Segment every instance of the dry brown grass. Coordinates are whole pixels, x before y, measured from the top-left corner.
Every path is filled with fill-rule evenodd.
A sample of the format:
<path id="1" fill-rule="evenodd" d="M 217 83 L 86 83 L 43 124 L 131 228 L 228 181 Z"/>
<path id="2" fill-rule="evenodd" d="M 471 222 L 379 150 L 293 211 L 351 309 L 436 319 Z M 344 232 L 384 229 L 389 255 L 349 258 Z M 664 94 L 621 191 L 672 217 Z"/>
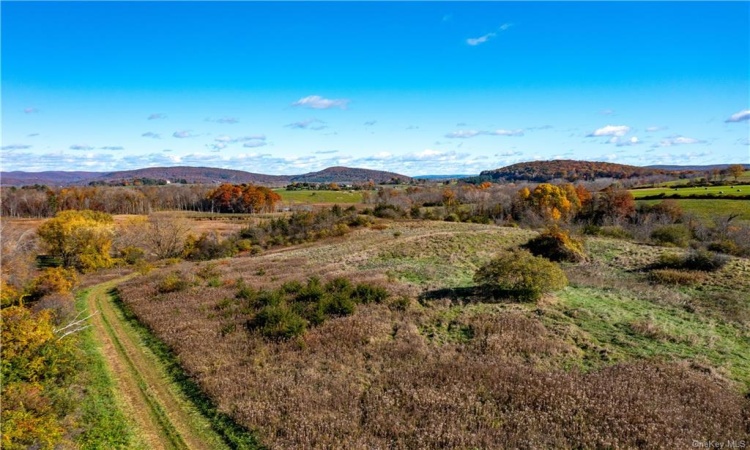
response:
<path id="1" fill-rule="evenodd" d="M 261 441 L 272 448 L 633 448 L 688 447 L 694 441 L 740 439 L 749 433 L 750 403 L 724 380 L 681 363 L 650 361 L 623 363 L 586 373 L 576 370 L 561 370 L 580 361 L 581 351 L 566 335 L 546 329 L 533 306 L 513 305 L 457 304 L 448 300 L 420 303 L 413 299 L 405 311 L 385 305 L 360 305 L 354 315 L 330 320 L 292 341 L 270 342 L 245 327 L 249 313 L 235 293 L 237 278 L 256 288 L 278 286 L 284 282 L 318 275 L 325 279 L 343 275 L 355 280 L 387 284 L 392 294 L 417 296 L 423 287 L 416 283 L 395 280 L 388 264 L 368 264 L 388 253 L 395 260 L 421 261 L 442 242 L 446 247 L 433 263 L 463 271 L 499 249 L 528 240 L 528 232 L 481 225 L 437 223 L 395 223 L 389 229 L 357 231 L 346 236 L 216 263 L 222 283 L 212 288 L 195 275 L 203 264 L 180 263 L 121 286 L 122 298 L 156 334 L 174 349 L 187 370 L 220 406 L 242 424 L 259 432 Z M 195 285 L 183 291 L 159 294 L 156 288 L 161 277 L 179 269 Z M 660 331 L 645 323 L 634 323 L 634 330 L 647 333 Z M 667 288 L 644 286 L 655 299 Z M 448 288 L 458 278 L 433 283 Z M 457 235 L 474 236 L 464 243 Z M 477 248 L 488 254 L 477 259 Z"/>

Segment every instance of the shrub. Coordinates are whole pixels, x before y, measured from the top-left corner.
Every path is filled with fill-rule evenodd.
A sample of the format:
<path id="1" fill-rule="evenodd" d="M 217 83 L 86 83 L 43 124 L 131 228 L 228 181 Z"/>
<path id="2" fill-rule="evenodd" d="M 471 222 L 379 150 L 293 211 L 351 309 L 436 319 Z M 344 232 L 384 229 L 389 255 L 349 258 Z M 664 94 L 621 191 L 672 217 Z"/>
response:
<path id="1" fill-rule="evenodd" d="M 120 257 L 129 265 L 134 265 L 140 261 L 145 257 L 145 253 L 143 249 L 133 246 L 129 246 L 120 250 Z"/>
<path id="2" fill-rule="evenodd" d="M 293 337 L 302 335 L 307 327 L 304 319 L 285 305 L 268 305 L 261 310 L 250 324 L 250 328 L 258 329 L 263 336 L 272 339 L 288 339 Z"/>
<path id="3" fill-rule="evenodd" d="M 702 274 L 688 271 L 673 269 L 656 269 L 649 272 L 648 277 L 649 281 L 653 283 L 672 285 L 682 285 L 686 286 L 698 283 L 698 282 L 702 281 Z"/>
<path id="4" fill-rule="evenodd" d="M 673 225 L 665 225 L 654 230 L 651 234 L 651 239 L 656 243 L 660 245 L 666 246 L 687 247 L 689 243 L 691 236 L 690 230 L 682 224 L 675 224 Z"/>
<path id="5" fill-rule="evenodd" d="M 707 248 L 711 251 L 721 253 L 737 256 L 740 256 L 742 253 L 742 249 L 733 240 L 727 239 L 719 241 L 710 243 Z"/>
<path id="6" fill-rule="evenodd" d="M 568 232 L 558 227 L 554 226 L 549 228 L 544 232 L 528 241 L 523 247 L 527 249 L 536 256 L 542 256 L 552 261 L 561 262 L 559 261 L 578 262 L 585 260 L 585 254 L 582 240 L 571 238 Z"/>
<path id="7" fill-rule="evenodd" d="M 381 286 L 372 285 L 370 284 L 361 283 L 356 285 L 352 294 L 352 297 L 356 299 L 360 303 L 366 304 L 369 303 L 383 303 L 389 296 L 388 291 Z"/>
<path id="8" fill-rule="evenodd" d="M 37 277 L 33 281 L 30 289 L 29 296 L 32 300 L 41 298 L 46 295 L 57 293 L 67 293 L 71 291 L 78 281 L 77 275 L 73 269 L 67 269 L 60 267 L 54 268 L 47 268 Z"/>
<path id="9" fill-rule="evenodd" d="M 727 264 L 729 260 L 727 256 L 703 250 L 698 250 L 689 253 L 685 258 L 682 266 L 684 269 L 711 272 L 719 270 Z"/>
<path id="10" fill-rule="evenodd" d="M 543 294 L 564 288 L 569 283 L 564 273 L 557 264 L 541 257 L 537 257 L 524 250 L 515 250 L 500 255 L 477 270 L 474 277 L 474 281 L 484 288 L 495 297 L 509 297 L 524 301 L 534 301 L 539 299 Z"/>
<path id="11" fill-rule="evenodd" d="M 188 288 L 190 284 L 182 273 L 178 271 L 169 274 L 165 277 L 158 283 L 157 288 L 158 292 L 163 293 L 167 293 L 180 291 L 184 290 Z"/>

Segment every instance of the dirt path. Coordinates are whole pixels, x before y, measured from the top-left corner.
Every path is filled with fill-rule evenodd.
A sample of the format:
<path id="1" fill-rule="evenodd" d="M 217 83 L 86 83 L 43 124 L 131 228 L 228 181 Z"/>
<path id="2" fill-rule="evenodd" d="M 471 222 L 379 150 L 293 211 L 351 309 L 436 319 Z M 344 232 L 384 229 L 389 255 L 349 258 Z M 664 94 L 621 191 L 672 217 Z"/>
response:
<path id="1" fill-rule="evenodd" d="M 102 352 L 112 374 L 124 404 L 125 412 L 136 426 L 140 439 L 147 449 L 219 449 L 228 448 L 196 409 L 190 403 L 173 383 L 166 373 L 160 360 L 144 344 L 140 335 L 123 317 L 121 311 L 114 305 L 109 290 L 130 277 L 126 277 L 93 286 L 87 294 L 88 309 L 95 315 L 91 319 L 96 339 L 101 343 Z"/>

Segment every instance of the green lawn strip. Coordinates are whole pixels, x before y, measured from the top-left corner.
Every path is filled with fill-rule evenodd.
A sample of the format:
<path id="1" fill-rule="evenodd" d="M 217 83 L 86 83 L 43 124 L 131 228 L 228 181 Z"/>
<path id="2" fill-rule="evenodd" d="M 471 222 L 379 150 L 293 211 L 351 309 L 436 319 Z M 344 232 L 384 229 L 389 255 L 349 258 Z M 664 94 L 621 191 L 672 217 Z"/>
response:
<path id="1" fill-rule="evenodd" d="M 679 308 L 657 304 L 635 298 L 624 293 L 592 288 L 570 287 L 558 294 L 560 301 L 557 307 L 564 314 L 545 317 L 552 327 L 563 322 L 574 324 L 580 334 L 578 344 L 588 355 L 588 365 L 595 367 L 602 364 L 602 348 L 606 351 L 606 361 L 612 362 L 634 358 L 645 358 L 686 359 L 718 368 L 730 378 L 750 389 L 750 334 L 731 324 L 712 318 L 706 318 Z"/>
<path id="2" fill-rule="evenodd" d="M 105 314 L 102 314 L 102 321 L 115 346 L 130 370 L 131 374 L 149 407 L 149 413 L 161 428 L 163 435 L 169 442 L 174 449 L 187 449 L 188 447 L 174 426 L 169 419 L 163 407 L 156 401 L 154 396 L 151 395 L 149 387 L 130 358 Z M 100 305 L 101 299 L 96 299 L 97 305 Z"/>
<path id="3" fill-rule="evenodd" d="M 714 195 L 718 197 L 725 196 L 743 196 L 750 195 L 750 185 L 728 185 L 724 186 L 690 187 L 676 187 L 635 189 L 630 191 L 636 199 L 663 194 L 666 198 L 676 194 L 681 197 L 686 197 L 692 195 Z"/>
<path id="4" fill-rule="evenodd" d="M 362 191 L 349 191 L 343 190 L 339 191 L 313 190 L 296 190 L 276 189 L 275 192 L 281 196 L 284 202 L 297 203 L 334 203 L 349 204 L 362 203 Z"/>
<path id="5" fill-rule="evenodd" d="M 103 449 L 126 448 L 146 449 L 145 444 L 138 441 L 133 424 L 129 423 L 122 409 L 122 400 L 117 397 L 116 390 L 112 375 L 108 369 L 100 348 L 94 336 L 91 327 L 79 332 L 79 348 L 84 356 L 79 374 L 75 383 L 83 389 L 85 395 L 81 401 L 81 423 L 85 424 L 82 431 L 76 438 L 76 442 L 81 448 L 90 449 Z M 76 300 L 76 307 L 79 312 L 86 311 L 86 299 L 89 294 L 87 290 L 78 292 Z"/>
<path id="6" fill-rule="evenodd" d="M 694 214 L 704 221 L 713 221 L 714 218 L 731 214 L 739 214 L 738 220 L 750 221 L 750 200 L 705 199 L 674 199 L 680 205 L 684 212 Z M 663 200 L 637 200 L 637 204 L 645 204 L 652 205 L 660 202 Z"/>
<path id="7" fill-rule="evenodd" d="M 133 332 L 137 334 L 142 344 L 150 350 L 163 366 L 164 370 L 174 385 L 201 414 L 201 419 L 205 419 L 210 424 L 210 429 L 217 433 L 221 439 L 221 447 L 225 446 L 235 449 L 258 449 L 263 448 L 252 433 L 232 420 L 229 416 L 219 411 L 210 399 L 180 366 L 178 358 L 171 351 L 168 346 L 155 336 L 149 329 L 139 322 L 136 316 L 122 301 L 117 294 L 116 290 L 110 290 L 109 293 L 118 312 Z M 199 423 L 194 429 L 204 431 L 208 428 Z M 208 440 L 219 446 L 215 439 L 212 435 Z"/>

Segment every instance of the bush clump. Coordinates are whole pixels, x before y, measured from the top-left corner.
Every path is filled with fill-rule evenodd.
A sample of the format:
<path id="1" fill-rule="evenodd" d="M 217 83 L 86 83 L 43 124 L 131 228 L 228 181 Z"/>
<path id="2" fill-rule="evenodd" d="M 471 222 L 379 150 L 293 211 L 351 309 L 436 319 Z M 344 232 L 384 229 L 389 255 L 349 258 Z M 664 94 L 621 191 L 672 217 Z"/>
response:
<path id="1" fill-rule="evenodd" d="M 580 262 L 586 259 L 583 243 L 580 239 L 572 238 L 567 231 L 561 229 L 558 227 L 554 226 L 549 228 L 538 236 L 532 239 L 522 246 L 536 256 L 541 256 L 556 262 Z"/>
<path id="2" fill-rule="evenodd" d="M 190 284 L 183 274 L 177 271 L 169 274 L 158 282 L 157 289 L 159 293 L 167 293 L 180 291 L 184 290 L 188 288 Z"/>
<path id="3" fill-rule="evenodd" d="M 535 256 L 524 250 L 515 250 L 500 255 L 478 269 L 474 276 L 474 281 L 495 297 L 506 297 L 515 298 L 522 301 L 537 301 L 543 294 L 564 288 L 568 283 L 567 277 L 557 264 L 544 258 Z"/>
<path id="4" fill-rule="evenodd" d="M 336 278 L 324 283 L 318 277 L 311 277 L 305 284 L 292 280 L 273 290 L 255 290 L 239 281 L 236 298 L 246 300 L 250 313 L 255 316 L 247 322 L 250 330 L 256 330 L 269 339 L 283 340 L 302 335 L 309 326 L 320 325 L 329 318 L 347 316 L 353 314 L 358 304 L 386 302 L 389 293 L 383 287 L 364 283 L 354 284 L 346 278 Z"/>
<path id="5" fill-rule="evenodd" d="M 653 231 L 650 236 L 653 241 L 658 245 L 679 247 L 683 248 L 688 246 L 691 238 L 691 232 L 686 226 L 679 224 L 675 224 L 671 225 L 666 225 L 658 228 Z"/>
<path id="6" fill-rule="evenodd" d="M 703 280 L 702 274 L 691 271 L 672 269 L 657 269 L 649 272 L 648 277 L 649 281 L 653 283 L 671 285 L 678 285 L 687 286 L 695 284 Z"/>
<path id="7" fill-rule="evenodd" d="M 718 271 L 728 263 L 729 257 L 725 255 L 705 250 L 695 250 L 683 256 L 669 253 L 662 255 L 659 261 L 653 269 L 671 269 L 710 272 Z"/>

